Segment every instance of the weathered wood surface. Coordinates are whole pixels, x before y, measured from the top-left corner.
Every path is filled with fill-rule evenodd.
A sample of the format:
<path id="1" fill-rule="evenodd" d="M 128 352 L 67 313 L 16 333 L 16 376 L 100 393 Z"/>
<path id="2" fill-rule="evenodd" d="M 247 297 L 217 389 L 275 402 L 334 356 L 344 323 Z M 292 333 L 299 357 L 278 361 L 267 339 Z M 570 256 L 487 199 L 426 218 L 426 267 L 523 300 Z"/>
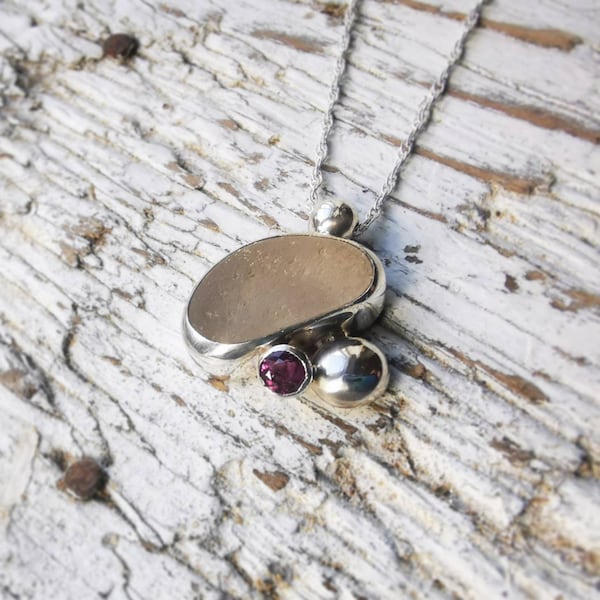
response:
<path id="1" fill-rule="evenodd" d="M 600 6 L 589 0 L 497 0 L 490 5 L 391 202 L 365 238 L 385 261 L 390 290 L 384 316 L 373 334 L 392 362 L 391 390 L 373 406 L 348 413 L 325 408 L 311 398 L 283 402 L 256 385 L 251 365 L 220 379 L 200 370 L 185 353 L 179 328 L 183 305 L 196 280 L 227 252 L 262 236 L 305 229 L 307 183 L 342 23 L 333 7 L 306 0 L 131 2 L 44 0 L 7 0 L 0 5 L 0 596 L 8 598 L 218 598 L 222 597 L 341 598 L 593 598 L 600 582 L 599 275 Z M 326 188 L 365 211 L 379 188 L 427 85 L 441 69 L 471 2 L 464 0 L 364 1 L 343 98 L 338 110 Z M 56 487 L 65 465 L 87 454 L 103 462 L 111 479 L 104 497 L 83 503 Z M 102 57 L 99 42 L 111 32 L 130 32 L 140 39 L 140 53 L 128 64 Z"/>

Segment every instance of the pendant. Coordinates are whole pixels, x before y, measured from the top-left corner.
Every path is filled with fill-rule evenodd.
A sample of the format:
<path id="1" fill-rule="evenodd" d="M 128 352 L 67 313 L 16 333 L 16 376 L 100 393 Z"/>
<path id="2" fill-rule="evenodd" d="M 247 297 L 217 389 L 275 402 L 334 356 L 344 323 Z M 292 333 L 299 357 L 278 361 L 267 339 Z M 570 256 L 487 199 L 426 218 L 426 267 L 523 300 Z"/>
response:
<path id="1" fill-rule="evenodd" d="M 214 361 L 237 361 L 254 354 L 258 356 L 257 371 L 259 380 L 271 391 L 281 396 L 296 396 L 310 386 L 321 399 L 337 407 L 349 408 L 369 402 L 385 391 L 389 378 L 386 358 L 375 345 L 357 336 L 375 321 L 383 309 L 385 290 L 385 275 L 382 264 L 374 253 L 357 242 L 348 239 L 357 223 L 351 207 L 327 202 L 317 210 L 311 220 L 315 233 L 281 235 L 250 243 L 231 253 L 214 266 L 195 287 L 184 313 L 183 332 L 188 349 L 199 363 L 210 368 Z"/>

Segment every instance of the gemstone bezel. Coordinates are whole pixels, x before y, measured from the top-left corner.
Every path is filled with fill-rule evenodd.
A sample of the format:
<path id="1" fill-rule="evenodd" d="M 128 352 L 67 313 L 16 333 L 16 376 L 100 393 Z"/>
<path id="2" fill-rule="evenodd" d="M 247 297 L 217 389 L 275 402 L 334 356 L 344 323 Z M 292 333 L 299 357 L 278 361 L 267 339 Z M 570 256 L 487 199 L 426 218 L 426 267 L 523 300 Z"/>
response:
<path id="1" fill-rule="evenodd" d="M 279 396 L 285 397 L 296 396 L 303 392 L 311 382 L 313 377 L 313 366 L 306 354 L 297 348 L 288 344 L 278 344 L 271 347 L 259 358 L 257 371 L 259 379 L 269 391 Z M 286 353 L 295 359 L 297 365 L 301 366 L 304 372 L 304 378 L 293 391 L 288 391 L 283 393 L 270 386 L 263 376 L 263 370 L 262 368 L 266 361 L 275 354 Z M 282 381 L 282 386 L 286 383 Z"/>

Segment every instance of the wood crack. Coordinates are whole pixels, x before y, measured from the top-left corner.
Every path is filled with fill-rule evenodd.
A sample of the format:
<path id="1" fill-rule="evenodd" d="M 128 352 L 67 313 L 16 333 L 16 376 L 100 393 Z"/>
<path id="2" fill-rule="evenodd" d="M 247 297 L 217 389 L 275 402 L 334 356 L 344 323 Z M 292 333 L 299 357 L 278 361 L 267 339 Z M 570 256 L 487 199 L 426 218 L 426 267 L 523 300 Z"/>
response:
<path id="1" fill-rule="evenodd" d="M 477 367 L 493 377 L 502 385 L 516 395 L 533 404 L 542 404 L 550 401 L 547 395 L 542 392 L 540 388 L 524 377 L 514 374 L 507 374 L 489 366 L 480 361 L 470 359 L 462 353 L 454 349 L 448 348 L 451 353 L 465 364 L 472 367 Z"/>
<path id="2" fill-rule="evenodd" d="M 447 90 L 449 113 L 404 175 L 404 184 L 365 239 L 384 260 L 389 285 L 383 323 L 368 335 L 382 345 L 390 361 L 391 389 L 375 403 L 349 415 L 319 404 L 312 396 L 277 401 L 256 388 L 250 364 L 223 377 L 185 359 L 178 319 L 196 276 L 241 243 L 300 226 L 313 134 L 317 134 L 344 7 L 318 1 L 269 0 L 223 5 L 142 2 L 120 15 L 142 52 L 126 66 L 88 56 L 100 49 L 92 42 L 116 27 L 108 0 L 66 8 L 57 2 L 51 17 L 37 6 L 8 0 L 0 5 L 0 29 L 8 32 L 6 68 L 0 76 L 0 100 L 6 119 L 0 125 L 0 205 L 0 417 L 0 474 L 20 452 L 25 472 L 37 430 L 41 457 L 18 480 L 27 487 L 0 552 L 13 557 L 0 578 L 0 594 L 27 598 L 61 589 L 66 596 L 349 597 L 538 595 L 582 600 L 593 595 L 599 559 L 592 551 L 597 520 L 593 502 L 600 461 L 595 437 L 597 361 L 592 348 L 600 303 L 594 289 L 596 150 L 600 135 L 593 94 L 594 55 L 591 20 L 599 10 L 540 0 L 486 9 L 457 82 Z M 393 120 L 408 127 L 417 103 L 458 31 L 467 7 L 431 0 L 395 0 L 398 6 L 367 2 L 353 34 L 355 45 L 336 118 L 326 193 L 367 209 L 402 135 L 385 138 Z M 90 453 L 111 464 L 106 495 L 86 504 L 56 491 L 56 468 Z M 486 43 L 502 46 L 502 61 Z"/>
<path id="3" fill-rule="evenodd" d="M 532 124 L 550 131 L 562 131 L 577 138 L 596 144 L 600 143 L 600 129 L 590 128 L 580 124 L 574 120 L 557 114 L 539 107 L 513 103 L 491 98 L 461 90 L 451 84 L 448 90 L 447 95 L 477 104 L 485 108 L 491 108 L 509 116 Z"/>
<path id="4" fill-rule="evenodd" d="M 557 29 L 535 28 L 497 21 L 482 17 L 479 25 L 483 28 L 498 32 L 527 43 L 545 48 L 554 48 L 566 52 L 570 51 L 582 42 L 581 38 L 575 34 Z M 404 5 L 412 9 L 437 15 L 454 20 L 462 21 L 466 19 L 466 13 L 445 10 L 439 6 L 416 0 L 384 0 L 387 2 Z"/>
<path id="5" fill-rule="evenodd" d="M 21 349 L 14 339 L 7 340 L 0 337 L 0 347 L 4 347 L 8 351 L 11 362 L 16 366 L 0 373 L 0 383 L 9 389 L 23 400 L 45 413 L 55 417 L 64 418 L 58 408 L 54 389 L 47 374 L 32 356 Z M 34 398 L 39 390 L 45 399 L 46 406 Z"/>
<path id="6" fill-rule="evenodd" d="M 325 46 L 321 40 L 302 35 L 293 35 L 288 33 L 280 32 L 268 29 L 256 29 L 251 34 L 258 39 L 274 41 L 290 47 L 301 52 L 317 54 L 322 54 Z"/>
<path id="7" fill-rule="evenodd" d="M 528 178 L 501 172 L 469 164 L 450 157 L 445 156 L 420 146 L 416 146 L 414 153 L 459 171 L 489 184 L 492 183 L 512 192 L 528 195 L 541 190 L 546 192 L 550 191 L 553 181 L 552 175 L 545 179 Z"/>

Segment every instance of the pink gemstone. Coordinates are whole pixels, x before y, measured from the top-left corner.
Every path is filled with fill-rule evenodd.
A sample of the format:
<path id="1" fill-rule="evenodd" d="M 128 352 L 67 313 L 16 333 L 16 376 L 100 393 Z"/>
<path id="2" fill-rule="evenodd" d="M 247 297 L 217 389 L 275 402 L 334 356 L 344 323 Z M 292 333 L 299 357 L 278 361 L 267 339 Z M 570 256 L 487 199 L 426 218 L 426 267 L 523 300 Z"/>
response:
<path id="1" fill-rule="evenodd" d="M 303 389 L 307 379 L 307 371 L 304 363 L 298 356 L 286 350 L 274 350 L 262 359 L 259 366 L 259 375 L 266 387 L 276 394 L 283 395 L 291 395 L 297 393 Z"/>

